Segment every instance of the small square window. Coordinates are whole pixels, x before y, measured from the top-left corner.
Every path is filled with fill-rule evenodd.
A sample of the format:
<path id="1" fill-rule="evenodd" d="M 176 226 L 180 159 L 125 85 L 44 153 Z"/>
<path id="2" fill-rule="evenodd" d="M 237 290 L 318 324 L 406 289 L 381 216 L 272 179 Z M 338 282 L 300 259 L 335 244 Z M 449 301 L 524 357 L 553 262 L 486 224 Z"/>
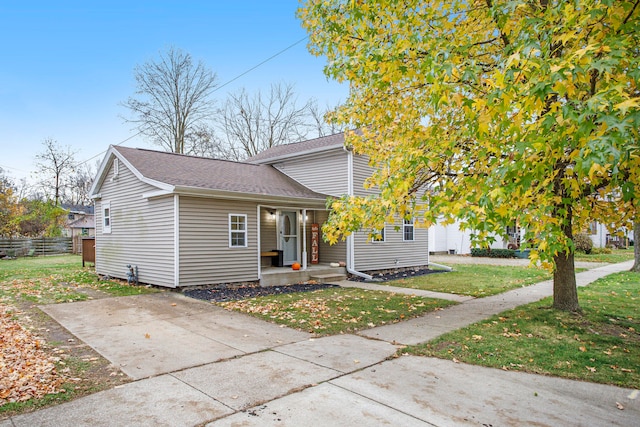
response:
<path id="1" fill-rule="evenodd" d="M 378 230 L 372 230 L 372 234 L 371 241 L 375 243 L 378 243 L 385 242 L 385 228 L 383 225 L 383 228 Z"/>
<path id="2" fill-rule="evenodd" d="M 229 214 L 229 247 L 247 247 L 247 216 L 243 214 Z"/>

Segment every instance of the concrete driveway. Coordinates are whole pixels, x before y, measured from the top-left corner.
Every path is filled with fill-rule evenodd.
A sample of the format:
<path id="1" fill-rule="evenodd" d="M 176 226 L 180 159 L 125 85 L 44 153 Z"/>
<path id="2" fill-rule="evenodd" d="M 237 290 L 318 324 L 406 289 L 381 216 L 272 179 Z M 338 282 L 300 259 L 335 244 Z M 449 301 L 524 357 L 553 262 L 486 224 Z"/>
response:
<path id="1" fill-rule="evenodd" d="M 177 293 L 166 292 L 156 294 L 111 298 L 79 302 L 42 306 L 41 309 L 133 379 L 141 379 L 259 351 L 311 338 L 309 334 L 262 321 L 248 316 L 228 311 L 209 303 L 189 298 Z"/>
<path id="2" fill-rule="evenodd" d="M 461 425 L 480 426 L 640 426 L 640 391 L 610 386 L 475 366 L 444 360 L 411 356 L 393 357 L 398 347 L 389 342 L 423 342 L 440 333 L 519 304 L 541 298 L 550 292 L 547 282 L 526 288 L 514 290 L 498 296 L 472 300 L 415 320 L 363 331 L 360 336 L 347 334 L 314 339 L 308 334 L 275 325 L 173 293 L 165 293 L 45 306 L 41 308 L 72 333 L 102 354 L 136 381 L 62 404 L 0 421 L 0 427 L 63 426 L 286 426 L 457 426 Z M 630 262 L 579 273 L 578 280 L 580 286 L 611 273 L 630 269 Z"/>

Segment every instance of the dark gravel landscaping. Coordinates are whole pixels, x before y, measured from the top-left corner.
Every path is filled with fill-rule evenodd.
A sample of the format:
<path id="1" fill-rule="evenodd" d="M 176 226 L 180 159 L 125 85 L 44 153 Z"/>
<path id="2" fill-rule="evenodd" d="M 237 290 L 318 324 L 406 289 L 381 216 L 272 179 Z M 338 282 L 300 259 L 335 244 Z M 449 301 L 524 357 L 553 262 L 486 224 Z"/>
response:
<path id="1" fill-rule="evenodd" d="M 329 284 L 309 284 L 304 283 L 280 286 L 261 287 L 257 285 L 252 285 L 237 287 L 219 287 L 207 289 L 193 289 L 183 291 L 183 294 L 189 297 L 206 301 L 219 302 L 239 300 L 251 298 L 259 296 L 263 296 L 301 292 L 306 292 L 334 287 L 339 288 L 339 285 Z M 373 276 L 375 281 L 382 282 L 420 276 L 428 274 L 439 273 L 445 272 L 441 270 L 419 269 L 421 270 L 415 270 L 399 271 L 374 274 Z M 363 278 L 354 276 L 348 279 L 352 281 L 364 282 Z"/>
<path id="2" fill-rule="evenodd" d="M 424 268 L 426 269 L 413 270 L 397 271 L 381 273 L 376 273 L 372 275 L 374 280 L 378 282 L 385 282 L 389 281 L 421 276 L 429 274 L 442 273 L 447 272 L 444 270 L 435 270 Z M 347 279 L 351 281 L 364 282 L 365 279 L 357 276 L 353 276 Z"/>
<path id="3" fill-rule="evenodd" d="M 283 294 L 299 292 L 306 292 L 334 287 L 339 288 L 339 285 L 327 284 L 293 284 L 291 285 L 266 287 L 254 286 L 247 286 L 231 288 L 197 289 L 187 290 L 182 293 L 187 296 L 193 298 L 207 301 L 220 302 L 246 299 L 261 296 L 265 296 L 277 294 Z"/>

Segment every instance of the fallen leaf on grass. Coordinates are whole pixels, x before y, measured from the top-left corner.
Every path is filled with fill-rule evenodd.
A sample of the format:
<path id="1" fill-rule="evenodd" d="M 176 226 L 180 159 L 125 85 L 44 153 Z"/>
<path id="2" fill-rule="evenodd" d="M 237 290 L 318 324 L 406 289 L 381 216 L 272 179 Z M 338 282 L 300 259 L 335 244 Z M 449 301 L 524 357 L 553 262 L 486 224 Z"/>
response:
<path id="1" fill-rule="evenodd" d="M 46 354 L 40 347 L 40 340 L 12 319 L 13 315 L 12 311 L 7 307 L 0 305 L 0 405 L 11 402 L 25 401 L 34 398 L 40 398 L 47 394 L 65 392 L 61 387 L 64 382 L 68 380 L 62 373 L 57 372 L 55 365 L 60 359 Z"/>

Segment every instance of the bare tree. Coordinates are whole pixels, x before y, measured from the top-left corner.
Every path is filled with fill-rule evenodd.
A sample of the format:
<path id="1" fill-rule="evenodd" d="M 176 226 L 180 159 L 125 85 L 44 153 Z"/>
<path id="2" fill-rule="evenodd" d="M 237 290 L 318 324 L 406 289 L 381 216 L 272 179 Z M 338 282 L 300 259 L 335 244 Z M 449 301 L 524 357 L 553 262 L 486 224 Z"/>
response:
<path id="1" fill-rule="evenodd" d="M 39 182 L 45 194 L 51 200 L 51 192 L 53 192 L 53 198 L 55 206 L 59 206 L 61 196 L 66 183 L 66 179 L 70 174 L 74 172 L 75 161 L 74 157 L 76 153 L 71 151 L 70 147 L 61 147 L 53 138 L 46 138 L 43 143 L 45 148 L 43 152 L 36 155 L 35 157 L 38 170 L 38 174 L 41 178 Z"/>
<path id="2" fill-rule="evenodd" d="M 339 124 L 334 121 L 329 119 L 328 114 L 336 108 L 327 106 L 324 110 L 320 110 L 317 102 L 315 99 L 309 102 L 309 116 L 314 128 L 317 132 L 317 136 L 320 137 L 331 135 L 345 131 L 345 127 L 343 124 Z"/>
<path id="3" fill-rule="evenodd" d="M 89 196 L 89 192 L 97 169 L 87 163 L 77 166 L 73 173 L 67 177 L 67 184 L 62 198 L 65 203 L 76 206 L 88 206 L 91 204 L 91 200 Z"/>
<path id="4" fill-rule="evenodd" d="M 224 157 L 235 160 L 241 160 L 274 146 L 299 141 L 305 138 L 310 128 L 308 120 L 309 101 L 299 107 L 292 85 L 272 84 L 267 96 L 258 91 L 253 97 L 243 89 L 239 92 L 229 95 L 224 108 L 219 117 L 219 126 L 226 139 L 227 147 Z"/>
<path id="5" fill-rule="evenodd" d="M 135 123 L 140 132 L 168 151 L 184 154 L 191 150 L 184 145 L 188 142 L 187 136 L 211 118 L 214 112 L 214 103 L 212 99 L 212 93 L 216 86 L 216 75 L 200 61 L 194 65 L 191 55 L 179 49 L 170 48 L 166 53 L 161 53 L 158 61 L 150 61 L 133 69 L 137 86 L 136 93 L 137 97 L 131 97 L 122 104 L 132 112 L 132 118 L 125 118 L 126 122 Z"/>

